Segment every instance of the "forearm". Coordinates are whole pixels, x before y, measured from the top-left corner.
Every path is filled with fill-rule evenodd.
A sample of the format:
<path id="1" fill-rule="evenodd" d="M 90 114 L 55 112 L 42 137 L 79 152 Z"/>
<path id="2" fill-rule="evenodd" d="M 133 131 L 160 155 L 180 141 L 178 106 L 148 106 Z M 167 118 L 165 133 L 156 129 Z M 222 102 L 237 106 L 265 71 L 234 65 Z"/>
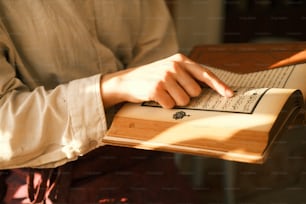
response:
<path id="1" fill-rule="evenodd" d="M 111 107 L 115 105 L 126 101 L 125 97 L 121 94 L 123 88 L 121 87 L 120 86 L 120 74 L 126 72 L 125 70 L 123 71 L 117 72 L 103 75 L 101 78 L 100 85 L 100 92 L 104 107 L 107 108 Z"/>
<path id="2" fill-rule="evenodd" d="M 0 169 L 23 167 L 54 167 L 75 159 L 100 145 L 106 128 L 104 113 L 99 91 L 99 75 L 91 77 L 72 81 L 67 84 L 60 85 L 53 90 L 47 91 L 43 87 L 39 87 L 32 91 L 18 90 L 9 92 L 2 97 L 0 101 L 0 109 L 1 121 L 0 126 L 1 134 L 0 163 Z"/>

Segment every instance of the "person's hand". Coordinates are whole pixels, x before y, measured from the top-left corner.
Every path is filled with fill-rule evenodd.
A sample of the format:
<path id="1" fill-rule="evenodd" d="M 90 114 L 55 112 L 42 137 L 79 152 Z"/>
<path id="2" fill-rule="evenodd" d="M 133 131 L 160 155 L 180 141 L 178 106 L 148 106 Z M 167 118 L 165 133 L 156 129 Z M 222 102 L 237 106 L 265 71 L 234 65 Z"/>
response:
<path id="1" fill-rule="evenodd" d="M 153 101 L 158 102 L 163 108 L 171 108 L 175 106 L 183 106 L 188 104 L 191 97 L 197 97 L 201 92 L 201 82 L 206 84 L 223 96 L 230 97 L 233 95 L 233 91 L 225 84 L 220 80 L 211 72 L 192 60 L 181 54 L 176 54 L 169 57 L 140 67 L 132 68 L 109 74 L 103 76 L 101 82 L 101 93 L 103 100 L 104 106 L 108 107 L 121 102 L 134 102 Z"/>

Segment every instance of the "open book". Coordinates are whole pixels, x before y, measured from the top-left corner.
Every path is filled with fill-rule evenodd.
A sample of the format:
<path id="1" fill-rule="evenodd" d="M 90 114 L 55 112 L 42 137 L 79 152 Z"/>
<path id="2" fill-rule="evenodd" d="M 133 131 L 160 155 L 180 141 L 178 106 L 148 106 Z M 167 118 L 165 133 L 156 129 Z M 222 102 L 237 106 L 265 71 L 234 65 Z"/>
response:
<path id="1" fill-rule="evenodd" d="M 203 88 L 203 92 L 199 97 L 193 98 L 188 106 L 164 109 L 154 102 L 147 102 L 139 104 L 126 103 L 117 113 L 109 130 L 103 140 L 107 144 L 153 150 L 176 152 L 214 157 L 230 160 L 253 163 L 263 163 L 275 140 L 298 115 L 304 116 L 306 96 L 306 64 L 298 64 L 267 70 L 244 74 L 235 73 L 215 68 L 207 67 L 235 90 L 235 95 L 231 98 L 224 98 L 209 88 Z"/>

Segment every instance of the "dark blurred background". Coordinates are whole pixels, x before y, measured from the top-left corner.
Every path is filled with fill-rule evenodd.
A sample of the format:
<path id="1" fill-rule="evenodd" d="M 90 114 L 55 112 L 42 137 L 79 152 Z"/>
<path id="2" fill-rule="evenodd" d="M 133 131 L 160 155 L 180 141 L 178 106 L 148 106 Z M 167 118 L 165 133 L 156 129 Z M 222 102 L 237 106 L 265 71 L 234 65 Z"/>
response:
<path id="1" fill-rule="evenodd" d="M 266 41 L 285 41 L 289 40 L 302 41 L 306 41 L 306 1 L 300 0 L 167 0 L 170 9 L 176 24 L 182 51 L 187 51 L 193 44 L 202 43 L 234 43 Z"/>

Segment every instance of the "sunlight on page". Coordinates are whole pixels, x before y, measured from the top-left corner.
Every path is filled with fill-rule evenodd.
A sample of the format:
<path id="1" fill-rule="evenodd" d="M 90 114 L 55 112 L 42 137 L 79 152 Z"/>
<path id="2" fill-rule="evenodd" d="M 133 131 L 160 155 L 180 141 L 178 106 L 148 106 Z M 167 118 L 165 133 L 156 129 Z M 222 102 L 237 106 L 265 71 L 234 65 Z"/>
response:
<path id="1" fill-rule="evenodd" d="M 238 131 L 242 129 L 255 130 L 257 131 L 264 130 L 271 128 L 271 124 L 276 117 L 272 115 L 257 115 L 256 120 L 249 115 L 245 115 L 239 116 L 239 120 L 236 115 L 228 115 L 220 114 L 220 116 L 210 116 L 207 114 L 208 117 L 203 118 L 194 120 L 187 121 L 183 123 L 179 123 L 169 128 L 161 133 L 149 141 L 157 141 L 165 135 L 168 135 L 168 132 L 177 133 L 183 132 L 187 133 L 193 130 L 192 137 L 181 136 L 181 137 L 176 136 L 171 138 L 167 138 L 169 142 L 174 143 L 181 141 L 200 138 L 205 138 L 218 141 L 225 141 L 231 138 Z M 221 122 L 220 129 L 216 129 L 216 124 L 220 124 Z M 201 130 L 205 129 L 206 132 L 195 131 L 198 129 Z M 218 135 L 218 137 L 215 136 Z"/>
<path id="2" fill-rule="evenodd" d="M 246 137 L 255 137 L 257 136 L 253 134 L 258 131 L 263 133 L 271 128 L 272 122 L 275 117 L 271 115 L 258 115 L 256 121 L 248 115 L 243 115 L 246 117 L 241 117 L 237 120 L 236 116 L 231 115 L 227 116 L 222 115 L 218 116 L 207 117 L 199 119 L 187 121 L 183 123 L 178 123 L 167 129 L 163 131 L 159 134 L 152 138 L 146 141 L 146 145 L 149 145 L 155 148 L 164 145 L 166 140 L 168 144 L 181 145 L 186 146 L 190 140 L 194 147 L 195 146 L 193 141 L 199 140 L 197 141 L 203 144 L 198 144 L 205 147 L 205 143 L 210 142 L 223 143 L 229 141 L 235 137 L 242 129 L 247 129 Z M 215 123 L 223 124 L 220 128 L 216 129 Z M 174 135 L 170 138 L 169 135 Z M 256 138 L 252 139 L 256 141 Z M 202 130 L 205 129 L 205 132 Z"/>
<path id="3" fill-rule="evenodd" d="M 236 158 L 236 160 L 245 161 L 252 161 L 256 162 L 262 160 L 262 152 L 266 147 L 268 137 L 263 137 L 256 132 L 261 130 L 263 134 L 271 128 L 271 124 L 275 116 L 262 114 L 257 117 L 256 122 L 246 115 L 238 120 L 234 115 L 226 116 L 222 115 L 193 120 L 188 121 L 184 123 L 179 123 L 171 127 L 152 138 L 146 141 L 138 141 L 136 148 L 145 149 L 167 149 L 176 151 L 187 152 L 197 154 L 220 155 L 217 157 L 231 159 Z M 245 141 L 241 143 L 240 147 L 225 147 L 222 151 L 222 146 L 231 146 L 240 136 L 243 141 L 249 137 L 253 142 L 248 143 Z M 245 135 L 241 136 L 240 130 L 237 130 L 237 124 L 243 128 L 249 129 L 248 130 Z M 219 123 L 222 121 L 224 129 L 222 127 L 218 129 L 214 128 L 215 123 Z M 205 123 L 205 132 L 202 130 Z M 188 134 L 188 132 L 192 132 L 192 134 Z M 215 149 L 211 147 L 215 145 Z"/>

